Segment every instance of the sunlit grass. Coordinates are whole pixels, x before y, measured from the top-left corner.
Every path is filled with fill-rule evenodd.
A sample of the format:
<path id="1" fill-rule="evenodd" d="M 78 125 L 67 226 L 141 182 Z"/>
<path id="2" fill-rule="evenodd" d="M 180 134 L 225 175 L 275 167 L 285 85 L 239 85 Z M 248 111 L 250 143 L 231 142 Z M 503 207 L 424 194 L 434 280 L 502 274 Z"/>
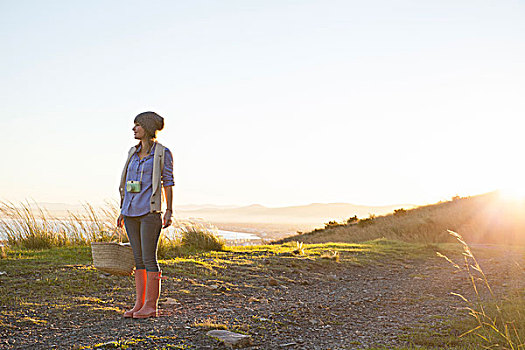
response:
<path id="1" fill-rule="evenodd" d="M 454 242 L 453 238 L 448 234 L 447 230 L 459 231 L 470 243 L 510 244 L 508 245 L 525 244 L 525 200 L 517 201 L 512 201 L 503 197 L 498 193 L 491 193 L 485 195 L 462 198 L 456 197 L 449 201 L 420 207 L 412 209 L 399 209 L 388 215 L 358 219 L 349 212 L 349 219 L 342 222 L 332 221 L 326 224 L 324 228 L 286 238 L 275 243 L 298 241 L 309 243 L 348 242 L 361 242 L 381 238 L 410 242 L 427 243 L 437 243 Z"/>
<path id="2" fill-rule="evenodd" d="M 9 202 L 0 202 L 0 230 L 5 236 L 8 249 L 21 248 L 31 250 L 51 249 L 57 247 L 74 246 L 87 246 L 92 242 L 128 242 L 124 229 L 117 229 L 115 224 L 119 211 L 116 203 L 107 203 L 106 207 L 96 208 L 86 202 L 83 207 L 83 211 L 79 213 L 70 213 L 65 217 L 54 217 L 34 203 L 24 202 L 16 204 Z M 175 238 L 162 234 L 159 241 L 158 250 L 159 258 L 183 256 L 193 252 L 212 250 L 222 250 L 225 246 L 225 242 L 214 230 L 199 224 L 186 223 L 179 227 L 179 237 Z M 0 254 L 4 257 L 6 248 L 2 246 Z"/>
<path id="3" fill-rule="evenodd" d="M 459 337 L 487 349 L 525 349 L 525 296 L 521 290 L 513 290 L 510 294 L 503 296 L 496 296 L 488 279 L 469 246 L 461 235 L 452 231 L 448 231 L 460 244 L 463 250 L 463 261 L 456 263 L 444 254 L 437 253 L 448 261 L 457 269 L 465 273 L 475 294 L 475 300 L 470 300 L 466 297 L 456 293 L 452 293 L 463 301 L 471 319 L 469 327 Z M 488 299 L 481 296 L 482 289 L 488 293 Z M 523 269 L 518 266 L 520 277 L 524 277 Z"/>
<path id="4" fill-rule="evenodd" d="M 16 204 L 9 202 L 0 202 L 0 230 L 6 237 L 7 244 L 12 247 L 19 247 L 29 249 L 46 249 L 54 247 L 78 245 L 86 245 L 94 241 L 115 241 L 119 239 L 119 231 L 114 228 L 118 211 L 115 204 L 108 203 L 106 208 L 95 208 L 89 204 L 85 204 L 83 212 L 79 213 L 68 213 L 68 217 L 62 218 L 54 217 L 37 205 L 26 202 Z M 121 240 L 126 242 L 127 238 L 124 233 L 120 232 Z"/>

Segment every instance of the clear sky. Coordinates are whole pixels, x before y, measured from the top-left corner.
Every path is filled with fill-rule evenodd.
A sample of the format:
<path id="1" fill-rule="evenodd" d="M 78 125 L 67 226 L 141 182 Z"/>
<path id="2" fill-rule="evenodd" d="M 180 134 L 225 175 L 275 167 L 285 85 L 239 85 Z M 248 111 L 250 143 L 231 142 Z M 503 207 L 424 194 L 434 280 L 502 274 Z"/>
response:
<path id="1" fill-rule="evenodd" d="M 150 109 L 165 117 L 165 126 L 158 139 L 173 151 L 175 159 L 175 203 L 252 204 L 279 206 L 317 202 L 348 202 L 358 204 L 428 203 L 458 195 L 471 195 L 525 182 L 524 138 L 525 96 L 525 2 L 501 0 L 444 1 L 408 0 L 335 1 L 331 0 L 187 1 L 42 1 L 0 0 L 0 115 L 2 160 L 0 183 L 0 199 L 74 203 L 117 198 L 119 177 L 129 147 L 134 144 L 132 129 L 134 115 Z"/>

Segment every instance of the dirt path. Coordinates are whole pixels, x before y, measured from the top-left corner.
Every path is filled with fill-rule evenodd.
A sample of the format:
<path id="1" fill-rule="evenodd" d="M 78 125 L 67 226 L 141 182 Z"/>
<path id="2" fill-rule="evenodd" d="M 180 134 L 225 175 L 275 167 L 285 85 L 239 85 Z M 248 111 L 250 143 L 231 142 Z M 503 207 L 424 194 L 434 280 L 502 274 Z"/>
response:
<path id="1" fill-rule="evenodd" d="M 254 345 L 250 349 L 356 349 L 382 345 L 389 348 L 406 343 L 406 335 L 422 324 L 431 332 L 450 332 L 442 321 L 465 313 L 460 308 L 466 305 L 449 292 L 460 293 L 468 297 L 474 297 L 463 273 L 457 273 L 450 263 L 436 256 L 412 259 L 396 259 L 360 266 L 354 264 L 317 261 L 283 260 L 282 256 L 271 256 L 261 259 L 256 266 L 241 263 L 245 257 L 248 261 L 252 256 L 235 255 L 236 264 L 230 268 L 221 269 L 214 278 L 175 278 L 166 265 L 168 279 L 164 282 L 160 318 L 145 320 L 123 319 L 118 311 L 131 302 L 130 289 L 112 293 L 110 297 L 99 296 L 107 307 L 114 305 L 117 309 L 98 312 L 88 311 L 80 305 L 57 314 L 54 308 L 39 307 L 27 312 L 27 318 L 42 317 L 48 321 L 45 327 L 29 322 L 19 327 L 3 327 L 0 331 L 0 348 L 43 348 L 77 349 L 107 342 L 118 342 L 133 349 L 174 348 L 185 349 L 221 349 L 225 347 L 205 335 L 208 330 L 223 325 L 234 331 L 241 331 L 252 336 Z M 497 248 L 480 248 L 479 260 L 497 293 L 511 287 L 523 287 L 525 283 L 523 273 L 517 277 L 515 261 L 523 262 L 523 254 L 518 252 L 505 252 Z M 3 312 L 10 309 L 11 305 L 2 305 Z M 115 343 L 100 348 L 115 348 Z"/>

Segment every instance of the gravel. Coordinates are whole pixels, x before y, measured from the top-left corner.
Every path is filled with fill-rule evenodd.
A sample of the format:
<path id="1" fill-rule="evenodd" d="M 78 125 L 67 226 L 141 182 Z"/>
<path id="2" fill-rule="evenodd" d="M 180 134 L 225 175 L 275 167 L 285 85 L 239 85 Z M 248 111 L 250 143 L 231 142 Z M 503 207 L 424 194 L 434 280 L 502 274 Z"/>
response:
<path id="1" fill-rule="evenodd" d="M 401 259 L 360 266 L 346 262 L 296 260 L 291 256 L 288 263 L 278 256 L 265 258 L 256 268 L 237 265 L 217 271 L 215 278 L 170 276 L 164 281 L 160 307 L 160 317 L 141 320 L 124 319 L 118 311 L 98 311 L 79 306 L 59 311 L 54 305 L 42 306 L 20 310 L 24 306 L 1 305 L 3 314 L 24 314 L 27 321 L 11 323 L 9 327 L 0 326 L 0 349 L 46 349 L 117 348 L 144 349 L 164 348 L 195 349 L 224 349 L 224 345 L 205 334 L 210 330 L 222 327 L 252 336 L 253 344 L 247 349 L 360 349 L 376 346 L 392 347 L 407 344 L 407 336 L 422 326 L 435 332 L 456 333 L 445 321 L 465 316 L 464 303 L 450 292 L 459 293 L 470 299 L 474 297 L 465 275 L 441 258 L 432 256 L 422 259 Z M 516 252 L 511 253 L 491 247 L 491 254 L 482 254 L 478 259 L 492 283 L 497 294 L 509 288 L 523 287 L 523 273 L 517 278 L 512 272 L 516 261 L 522 261 L 523 255 Z M 127 290 L 98 297 L 122 310 L 132 301 L 131 286 Z M 40 324 L 33 320 L 46 320 L 46 324 Z"/>

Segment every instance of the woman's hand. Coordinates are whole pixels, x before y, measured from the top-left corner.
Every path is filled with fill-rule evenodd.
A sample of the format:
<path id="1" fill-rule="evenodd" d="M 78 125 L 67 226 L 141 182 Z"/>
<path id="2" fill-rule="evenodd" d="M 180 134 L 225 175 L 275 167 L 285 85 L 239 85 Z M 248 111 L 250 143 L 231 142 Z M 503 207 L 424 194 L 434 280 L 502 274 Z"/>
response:
<path id="1" fill-rule="evenodd" d="M 166 210 L 163 221 L 163 228 L 166 228 L 172 224 L 172 218 L 171 220 L 172 215 L 172 211 L 173 205 L 172 207 L 173 195 L 173 189 L 172 191 L 173 186 L 167 186 L 163 187 L 166 200 Z"/>
<path id="2" fill-rule="evenodd" d="M 122 228 L 123 226 L 123 224 L 124 218 L 122 214 L 121 213 L 117 219 L 117 227 Z"/>
<path id="3" fill-rule="evenodd" d="M 172 223 L 172 211 L 168 209 L 165 213 L 164 215 L 163 224 L 163 228 L 165 228 L 169 227 Z"/>

